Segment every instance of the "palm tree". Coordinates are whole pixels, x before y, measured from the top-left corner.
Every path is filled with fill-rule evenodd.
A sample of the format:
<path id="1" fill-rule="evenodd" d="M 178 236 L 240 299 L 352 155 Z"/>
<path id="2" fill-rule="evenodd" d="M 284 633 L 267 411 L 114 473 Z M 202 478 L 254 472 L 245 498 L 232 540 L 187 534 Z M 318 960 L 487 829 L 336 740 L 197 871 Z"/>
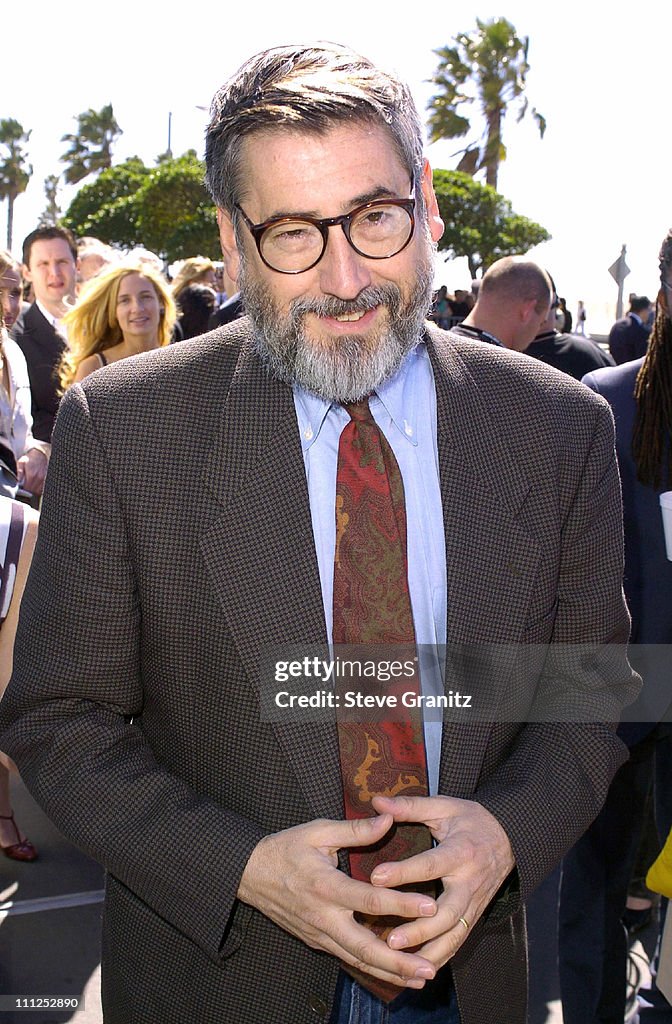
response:
<path id="1" fill-rule="evenodd" d="M 486 127 L 479 141 L 466 146 L 457 169 L 473 176 L 481 169 L 486 170 L 486 183 L 496 189 L 500 161 L 505 160 L 506 152 L 502 139 L 502 124 L 509 106 L 519 99 L 518 122 L 525 116 L 529 105 L 524 93 L 529 64 L 527 59 L 529 38 L 520 39 L 513 25 L 502 17 L 485 22 L 477 19 L 475 32 L 458 34 L 453 41 L 454 45 L 435 50 L 440 62 L 431 82 L 441 90 L 428 102 L 430 113 L 429 124 L 431 141 L 464 137 L 471 131 L 471 121 L 458 110 L 477 101 Z M 547 124 L 535 108 L 530 112 L 536 121 L 542 138 Z"/>
<path id="2" fill-rule="evenodd" d="M 112 163 L 112 145 L 122 132 L 114 117 L 112 105 L 108 104 L 97 111 L 90 108 L 76 116 L 78 126 L 76 134 L 65 134 L 60 141 L 68 143 L 70 148 L 59 159 L 67 165 L 64 175 L 66 183 L 76 184 L 88 175 L 110 167 Z"/>
<path id="3" fill-rule="evenodd" d="M 26 190 L 32 171 L 32 166 L 26 164 L 26 154 L 22 148 L 23 144 L 28 142 L 31 131 L 25 132 L 20 123 L 13 119 L 1 119 L 0 124 L 0 144 L 6 147 L 8 151 L 0 165 L 0 200 L 7 199 L 8 203 L 7 226 L 7 249 L 11 251 L 13 234 L 13 217 L 14 203 L 17 197 Z"/>
<path id="4" fill-rule="evenodd" d="M 44 189 L 46 201 L 46 206 L 39 219 L 39 226 L 52 226 L 56 224 L 60 216 L 61 212 L 58 202 L 58 188 L 59 176 L 54 174 L 47 177 L 44 181 Z"/>

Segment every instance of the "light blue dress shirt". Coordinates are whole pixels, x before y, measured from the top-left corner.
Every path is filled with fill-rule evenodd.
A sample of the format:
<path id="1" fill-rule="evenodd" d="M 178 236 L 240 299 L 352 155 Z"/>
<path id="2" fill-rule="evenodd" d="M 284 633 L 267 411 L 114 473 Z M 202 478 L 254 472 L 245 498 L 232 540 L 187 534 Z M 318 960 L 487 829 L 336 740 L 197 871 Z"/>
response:
<path id="1" fill-rule="evenodd" d="M 377 389 L 370 399 L 370 411 L 394 452 L 404 483 L 407 523 L 407 550 L 409 587 L 417 644 L 424 646 L 420 657 L 422 693 L 444 693 L 438 662 L 430 654 L 442 650 L 446 641 L 447 588 L 443 515 L 439 481 L 437 442 L 436 397 L 433 374 L 426 346 L 420 343 L 406 358 L 397 373 Z M 313 532 L 318 561 L 327 633 L 331 644 L 333 616 L 333 576 L 336 538 L 335 507 L 338 444 L 341 432 L 350 419 L 343 407 L 296 387 L 294 397 L 308 486 Z M 424 722 L 430 793 L 437 794 L 442 724 L 426 717 Z"/>

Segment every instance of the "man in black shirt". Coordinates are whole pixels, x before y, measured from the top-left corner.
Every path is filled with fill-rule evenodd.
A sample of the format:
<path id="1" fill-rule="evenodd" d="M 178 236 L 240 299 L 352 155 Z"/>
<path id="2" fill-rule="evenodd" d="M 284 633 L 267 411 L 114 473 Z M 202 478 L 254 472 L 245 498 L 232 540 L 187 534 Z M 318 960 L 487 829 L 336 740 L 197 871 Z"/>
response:
<path id="1" fill-rule="evenodd" d="M 592 340 L 567 333 L 561 333 L 555 329 L 556 309 L 559 301 L 554 289 L 553 299 L 549 313 L 541 331 L 526 349 L 526 353 L 562 371 L 579 380 L 587 373 L 604 366 L 614 366 L 614 361 L 610 355 L 601 349 L 597 343 Z"/>

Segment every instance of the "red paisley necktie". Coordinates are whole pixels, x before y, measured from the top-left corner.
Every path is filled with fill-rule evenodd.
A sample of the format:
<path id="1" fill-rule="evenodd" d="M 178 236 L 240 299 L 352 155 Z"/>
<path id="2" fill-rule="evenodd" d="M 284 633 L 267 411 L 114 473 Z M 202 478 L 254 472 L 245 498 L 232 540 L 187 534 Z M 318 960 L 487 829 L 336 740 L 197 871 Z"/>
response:
<path id="1" fill-rule="evenodd" d="M 347 656 L 367 663 L 385 656 L 385 648 L 393 645 L 393 659 L 417 665 L 414 630 L 407 575 L 406 518 L 403 482 L 395 456 L 371 414 L 367 399 L 345 407 L 352 418 L 340 436 L 336 488 L 336 543 L 333 597 L 333 643 L 347 646 Z M 367 818 L 375 813 L 370 800 L 375 795 L 428 796 L 426 757 L 421 709 L 401 707 L 401 693 L 420 692 L 417 671 L 410 679 L 406 674 L 385 684 L 384 693 L 398 696 L 393 720 L 351 721 L 349 716 L 338 717 L 339 748 L 346 818 Z M 351 877 L 368 881 L 374 866 L 385 861 L 397 861 L 431 848 L 430 831 L 422 824 L 397 824 L 376 847 L 352 849 L 349 854 Z M 387 1002 L 396 997 L 401 988 L 346 967 L 361 984 Z M 401 919 L 357 916 L 359 920 L 384 938 Z M 338 679 L 336 690 L 342 712 L 345 689 L 353 689 L 353 680 Z"/>

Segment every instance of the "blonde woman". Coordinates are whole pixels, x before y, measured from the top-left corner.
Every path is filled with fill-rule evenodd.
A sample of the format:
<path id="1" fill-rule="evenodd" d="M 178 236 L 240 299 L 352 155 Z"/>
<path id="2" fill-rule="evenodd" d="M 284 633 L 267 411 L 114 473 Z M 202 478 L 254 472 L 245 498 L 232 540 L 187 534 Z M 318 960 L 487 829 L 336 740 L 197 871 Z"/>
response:
<path id="1" fill-rule="evenodd" d="M 68 330 L 69 350 L 64 353 L 59 372 L 62 390 L 83 379 L 99 367 L 170 343 L 176 316 L 176 307 L 168 285 L 161 275 L 145 264 L 125 262 L 113 265 L 86 284 L 76 304 L 62 319 Z"/>
<path id="2" fill-rule="evenodd" d="M 190 284 L 206 284 L 216 291 L 217 287 L 215 265 L 210 259 L 200 256 L 185 259 L 181 264 L 178 271 L 171 284 L 172 295 L 179 304 L 179 294 Z"/>
<path id="3" fill-rule="evenodd" d="M 0 301 L 5 328 L 8 332 L 12 329 L 22 311 L 23 297 L 23 286 L 20 265 L 7 250 L 0 250 Z"/>

